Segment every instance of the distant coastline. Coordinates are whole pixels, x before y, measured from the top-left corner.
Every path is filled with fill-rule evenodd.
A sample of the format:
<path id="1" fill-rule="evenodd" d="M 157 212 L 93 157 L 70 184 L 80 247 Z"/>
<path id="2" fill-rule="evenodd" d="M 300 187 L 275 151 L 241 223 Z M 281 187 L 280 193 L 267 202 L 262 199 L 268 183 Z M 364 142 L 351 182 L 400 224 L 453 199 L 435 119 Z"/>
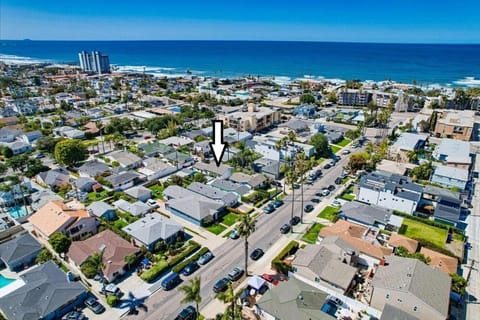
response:
<path id="1" fill-rule="evenodd" d="M 311 79 L 315 80 L 330 79 L 355 79 L 379 81 L 390 80 L 407 83 L 415 82 L 421 85 L 440 86 L 480 86 L 480 45 L 444 44 L 413 44 L 371 43 L 254 41 L 68 41 L 0 40 L 0 61 L 19 64 L 36 63 L 71 63 L 77 61 L 77 53 L 82 50 L 99 50 L 110 56 L 110 62 L 123 72 L 144 72 L 160 76 L 172 77 L 186 75 L 188 70 L 192 75 L 222 77 L 262 76 L 273 77 L 281 81 L 291 81 L 297 79 Z"/>

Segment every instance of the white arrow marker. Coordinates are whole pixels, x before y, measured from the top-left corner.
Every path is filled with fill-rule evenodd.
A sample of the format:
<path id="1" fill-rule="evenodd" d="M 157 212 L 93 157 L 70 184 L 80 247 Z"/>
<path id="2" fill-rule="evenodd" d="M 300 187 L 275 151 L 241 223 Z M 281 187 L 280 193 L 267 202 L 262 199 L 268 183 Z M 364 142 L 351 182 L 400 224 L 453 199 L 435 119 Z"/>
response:
<path id="1" fill-rule="evenodd" d="M 213 153 L 214 157 L 217 167 L 219 167 L 225 151 L 225 145 L 223 141 L 223 121 L 221 120 L 214 120 L 212 121 L 213 125 L 213 142 L 210 143 L 210 147 Z"/>

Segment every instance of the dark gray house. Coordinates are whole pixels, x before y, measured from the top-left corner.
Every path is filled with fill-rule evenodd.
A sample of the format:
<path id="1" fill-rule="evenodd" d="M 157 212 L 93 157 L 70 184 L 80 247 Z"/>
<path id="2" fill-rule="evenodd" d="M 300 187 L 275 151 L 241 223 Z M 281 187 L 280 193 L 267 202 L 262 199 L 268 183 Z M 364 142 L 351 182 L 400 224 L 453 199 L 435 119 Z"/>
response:
<path id="1" fill-rule="evenodd" d="M 65 273 L 53 262 L 49 261 L 47 263 L 40 265 L 20 276 L 20 281 L 25 283 L 17 289 L 0 298 L 0 309 L 7 319 L 14 320 L 29 320 L 37 319 L 48 320 L 59 319 L 65 314 L 83 303 L 88 293 L 80 282 L 69 282 Z"/>
<path id="2" fill-rule="evenodd" d="M 28 233 L 18 234 L 18 235 L 12 239 L 4 243 L 0 244 L 0 260 L 12 271 L 16 271 L 24 269 L 25 266 L 28 266 L 33 264 L 37 255 L 41 251 L 42 247 L 38 241 L 32 236 Z"/>

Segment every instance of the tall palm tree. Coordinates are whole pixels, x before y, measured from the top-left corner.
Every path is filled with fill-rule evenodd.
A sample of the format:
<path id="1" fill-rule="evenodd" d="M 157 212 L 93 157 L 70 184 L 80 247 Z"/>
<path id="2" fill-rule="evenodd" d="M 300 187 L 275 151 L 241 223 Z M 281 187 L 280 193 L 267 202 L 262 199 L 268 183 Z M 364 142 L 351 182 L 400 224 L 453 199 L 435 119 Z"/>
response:
<path id="1" fill-rule="evenodd" d="M 244 263 L 245 275 L 248 276 L 248 239 L 249 237 L 255 230 L 256 221 L 251 215 L 247 214 L 243 214 L 241 217 L 240 222 L 237 228 L 239 236 L 243 238 L 244 238 L 244 242 L 245 258 Z"/>
<path id="2" fill-rule="evenodd" d="M 102 143 L 103 154 L 104 152 L 105 154 L 105 149 L 103 135 L 103 128 L 104 130 L 103 122 L 101 120 L 97 120 L 96 122 L 95 120 L 95 125 L 99 131 L 100 135 L 100 139 Z"/>
<path id="3" fill-rule="evenodd" d="M 221 301 L 226 304 L 230 304 L 231 314 L 232 320 L 235 319 L 235 305 L 236 297 L 231 283 L 228 283 L 228 287 L 226 291 L 224 292 L 217 293 L 215 297 Z"/>
<path id="4" fill-rule="evenodd" d="M 198 276 L 190 280 L 190 285 L 183 285 L 178 289 L 184 293 L 184 298 L 180 301 L 183 303 L 195 302 L 196 306 L 196 315 L 197 315 L 196 319 L 199 319 L 199 304 L 201 303 L 202 299 L 200 294 L 201 288 L 201 278 Z"/>
<path id="5" fill-rule="evenodd" d="M 309 169 L 309 164 L 311 162 L 307 158 L 304 152 L 299 152 L 301 153 L 296 154 L 295 168 L 293 169 L 297 171 L 297 175 L 300 177 L 301 191 L 301 223 L 303 223 L 303 218 L 304 196 L 304 189 L 305 175 Z"/>
<path id="6" fill-rule="evenodd" d="M 286 183 L 290 184 L 292 189 L 292 193 L 291 210 L 291 219 L 293 219 L 294 213 L 295 190 L 295 184 L 298 180 L 298 173 L 294 168 L 290 167 L 289 168 L 286 174 Z M 293 225 L 289 232 L 293 233 Z"/>

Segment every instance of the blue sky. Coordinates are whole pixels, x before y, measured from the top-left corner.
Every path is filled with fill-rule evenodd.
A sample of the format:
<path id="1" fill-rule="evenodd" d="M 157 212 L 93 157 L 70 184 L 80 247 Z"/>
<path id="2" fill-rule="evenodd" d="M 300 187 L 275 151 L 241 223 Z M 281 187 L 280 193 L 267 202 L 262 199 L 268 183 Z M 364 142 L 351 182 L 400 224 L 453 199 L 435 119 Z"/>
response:
<path id="1" fill-rule="evenodd" d="M 211 0 L 156 1 L 142 0 L 133 1 L 91 0 L 74 1 L 64 0 L 0 0 L 0 39 L 67 40 L 205 40 L 288 40 L 311 41 L 392 42 L 447 43 L 480 43 L 480 0 L 474 0 L 343 0 L 337 1 L 307 0 L 247 0 L 243 1 Z"/>

